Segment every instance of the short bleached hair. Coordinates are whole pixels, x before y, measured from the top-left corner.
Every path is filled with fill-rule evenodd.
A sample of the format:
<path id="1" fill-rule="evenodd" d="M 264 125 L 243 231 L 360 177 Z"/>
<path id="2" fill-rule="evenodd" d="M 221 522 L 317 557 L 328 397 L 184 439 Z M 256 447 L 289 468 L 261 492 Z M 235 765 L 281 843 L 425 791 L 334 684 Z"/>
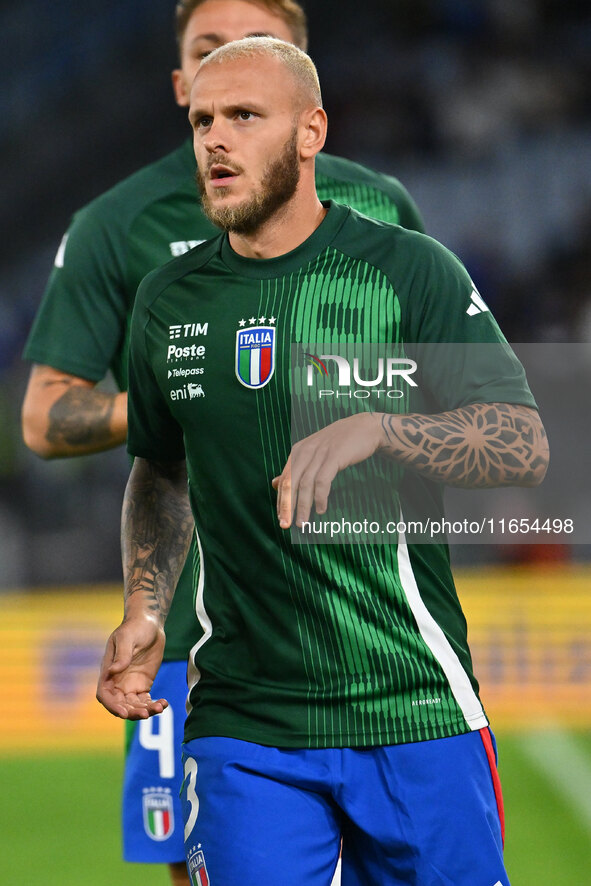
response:
<path id="1" fill-rule="evenodd" d="M 317 70 L 311 58 L 302 50 L 293 44 L 275 38 L 264 36 L 254 36 L 245 38 L 227 43 L 217 48 L 207 55 L 201 63 L 198 74 L 209 66 L 229 61 L 259 57 L 277 58 L 291 74 L 298 88 L 298 92 L 302 93 L 302 103 L 309 103 L 317 107 L 322 107 L 322 95 Z"/>

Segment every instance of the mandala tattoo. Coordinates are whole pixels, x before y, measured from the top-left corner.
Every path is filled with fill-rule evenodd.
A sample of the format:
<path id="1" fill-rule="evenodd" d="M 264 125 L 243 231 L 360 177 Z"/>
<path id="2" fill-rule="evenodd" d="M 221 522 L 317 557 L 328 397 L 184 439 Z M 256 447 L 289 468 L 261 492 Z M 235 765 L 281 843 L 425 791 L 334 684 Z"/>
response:
<path id="1" fill-rule="evenodd" d="M 509 485 L 528 486 L 538 485 L 545 475 L 548 459 L 548 445 L 544 429 L 536 411 L 524 406 L 498 403 L 494 404 L 474 404 L 448 412 L 435 415 L 412 414 L 404 416 L 384 415 L 381 422 L 388 442 L 382 450 L 408 467 L 433 480 L 453 486 L 469 488 L 483 488 Z"/>

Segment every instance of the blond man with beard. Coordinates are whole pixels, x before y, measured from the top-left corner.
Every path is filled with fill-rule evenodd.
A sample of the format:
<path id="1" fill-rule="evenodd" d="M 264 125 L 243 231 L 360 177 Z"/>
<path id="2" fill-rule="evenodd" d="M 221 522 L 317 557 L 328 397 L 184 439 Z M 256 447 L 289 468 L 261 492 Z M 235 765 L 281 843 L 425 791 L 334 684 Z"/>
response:
<path id="1" fill-rule="evenodd" d="M 524 374 L 487 308 L 472 312 L 474 285 L 458 260 L 431 238 L 371 219 L 340 203 L 318 199 L 316 169 L 327 128 L 315 67 L 302 50 L 274 38 L 256 37 L 222 46 L 204 60 L 191 89 L 190 113 L 203 211 L 224 233 L 151 273 L 138 289 L 130 340 L 128 450 L 135 460 L 126 491 L 122 527 L 126 617 L 108 640 L 96 696 L 114 715 L 140 723 L 168 709 L 153 687 L 165 643 L 164 625 L 182 565 L 195 530 L 201 564 L 193 586 L 200 625 L 191 648 L 182 794 L 187 862 L 193 883 L 329 886 L 342 844 L 342 886 L 393 884 L 509 886 L 502 855 L 502 804 L 494 742 L 471 666 L 465 622 L 453 583 L 446 543 L 410 544 L 402 528 L 388 545 L 363 537 L 355 544 L 294 544 L 286 530 L 309 522 L 312 508 L 332 521 L 348 496 L 346 482 L 363 491 L 372 480 L 373 505 L 390 514 L 394 503 L 426 501 L 442 516 L 442 484 L 472 487 L 539 484 L 548 462 L 546 437 Z M 326 405 L 320 426 L 291 445 L 291 403 L 304 367 L 290 365 L 291 349 L 319 339 L 321 346 L 455 342 L 476 343 L 470 361 L 423 359 L 419 384 L 375 410 L 356 400 L 348 415 L 336 399 Z M 170 375 L 170 331 L 189 341 L 198 326 L 207 341 L 199 386 Z M 194 365 L 188 344 L 177 359 L 184 373 Z"/>
<path id="2" fill-rule="evenodd" d="M 23 407 L 23 432 L 27 445 L 44 459 L 95 453 L 124 443 L 127 431 L 127 353 L 130 317 L 139 283 L 149 271 L 218 233 L 201 210 L 195 194 L 195 159 L 189 139 L 177 150 L 127 179 L 78 212 L 64 237 L 24 354 L 34 364 Z M 158 723 L 128 724 L 123 810 L 123 849 L 127 861 L 168 863 L 174 884 L 187 884 L 178 793 L 182 777 L 180 751 L 183 730 L 186 661 L 196 623 L 192 608 L 193 556 L 189 556 L 167 623 L 167 644 L 155 691 L 168 697 L 171 706 Z M 202 60 L 216 47 L 251 34 L 268 34 L 307 48 L 307 24 L 302 7 L 293 0 L 186 0 L 176 6 L 176 29 L 180 66 L 171 74 L 177 104 L 188 108 L 190 87 Z M 422 231 L 422 222 L 413 202 L 399 182 L 342 159 L 323 155 L 318 163 L 318 185 L 321 196 L 337 198 L 379 218 Z M 207 340 L 197 335 L 186 345 L 193 348 L 192 381 L 199 382 L 203 364 L 200 349 Z M 107 393 L 96 386 L 110 369 L 121 393 Z M 171 339 L 170 372 L 178 372 L 179 340 Z"/>

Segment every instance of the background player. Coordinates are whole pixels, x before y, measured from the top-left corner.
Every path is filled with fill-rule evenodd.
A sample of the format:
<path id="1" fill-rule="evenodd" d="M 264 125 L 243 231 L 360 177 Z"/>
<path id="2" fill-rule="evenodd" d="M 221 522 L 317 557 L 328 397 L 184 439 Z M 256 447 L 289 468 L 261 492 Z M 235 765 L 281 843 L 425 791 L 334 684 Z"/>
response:
<path id="1" fill-rule="evenodd" d="M 195 602 L 203 630 L 193 647 L 184 786 L 186 850 L 190 871 L 207 871 L 212 883 L 329 883 L 342 834 L 344 884 L 404 883 L 508 886 L 502 855 L 500 798 L 492 738 L 471 669 L 465 623 L 453 584 L 446 545 L 409 545 L 402 534 L 395 545 L 294 545 L 279 532 L 270 482 L 278 488 L 281 527 L 288 528 L 297 497 L 297 522 L 307 519 L 312 502 L 323 513 L 345 471 L 362 486 L 375 474 L 385 514 L 395 499 L 433 501 L 441 512 L 441 482 L 460 486 L 537 485 L 548 465 L 545 435 L 521 368 L 487 309 L 469 311 L 475 288 L 459 261 L 425 236 L 373 221 L 338 204 L 319 202 L 315 188 L 315 161 L 327 129 L 315 71 L 306 54 L 280 41 L 257 38 L 219 48 L 202 66 L 192 87 L 191 116 L 204 210 L 226 233 L 149 275 L 140 286 L 133 319 L 130 348 L 129 451 L 135 457 L 124 504 L 125 620 L 109 639 L 96 695 L 110 711 L 123 718 L 145 718 L 166 706 L 149 695 L 164 640 L 162 626 L 192 532 L 190 499 L 201 550 Z M 470 361 L 421 359 L 421 385 L 382 415 L 362 410 L 331 422 L 293 447 L 304 454 L 303 468 L 292 472 L 290 450 L 290 352 L 292 342 L 309 342 L 316 336 L 339 343 L 476 342 Z M 194 339 L 189 317 L 208 330 L 202 392 L 195 398 L 169 374 L 168 331 L 178 328 Z M 251 350 L 243 367 L 241 347 Z"/>
<path id="2" fill-rule="evenodd" d="M 60 246 L 44 298 L 26 346 L 25 356 L 34 363 L 23 407 L 23 432 L 27 445 L 44 458 L 80 455 L 112 448 L 124 442 L 127 429 L 126 405 L 128 325 L 138 283 L 150 270 L 216 233 L 216 229 L 198 209 L 194 179 L 195 159 L 189 139 L 178 150 L 132 176 L 77 213 Z M 184 715 L 186 658 L 196 629 L 192 620 L 192 563 L 190 557 L 167 621 L 167 645 L 154 692 L 167 696 L 171 704 L 159 723 L 148 722 L 129 728 L 124 794 L 124 857 L 129 861 L 169 863 L 174 883 L 187 883 L 178 799 L 180 779 L 180 748 Z M 266 33 L 307 47 L 306 17 L 300 5 L 290 0 L 189 0 L 176 6 L 176 25 L 181 67 L 172 73 L 177 104 L 188 107 L 190 86 L 202 59 L 216 46 L 252 34 Z M 367 170 L 348 161 L 323 155 L 318 162 L 318 189 L 322 196 L 338 198 L 376 217 L 422 230 L 422 223 L 412 200 L 396 180 Z M 121 392 L 113 395 L 96 387 L 110 369 Z M 172 374 L 179 370 L 180 338 L 169 341 Z M 187 370 L 194 381 L 200 378 L 202 358 L 198 356 Z M 205 336 L 195 347 L 208 347 Z M 167 822 L 155 830 L 154 820 Z"/>

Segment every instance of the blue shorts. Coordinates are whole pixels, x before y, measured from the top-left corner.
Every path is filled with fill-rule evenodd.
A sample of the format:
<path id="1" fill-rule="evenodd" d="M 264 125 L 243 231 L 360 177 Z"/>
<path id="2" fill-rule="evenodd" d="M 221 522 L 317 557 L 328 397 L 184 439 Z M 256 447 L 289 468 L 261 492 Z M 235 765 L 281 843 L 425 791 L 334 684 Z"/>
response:
<path id="1" fill-rule="evenodd" d="M 503 862 L 501 800 L 492 735 L 488 729 L 449 738 L 369 749 L 292 750 L 272 748 L 228 738 L 201 738 L 186 743 L 184 755 L 185 778 L 181 794 L 184 811 L 187 862 L 194 886 L 222 886 L 226 884 L 290 886 L 330 886 L 337 863 L 342 838 L 342 886 L 510 886 Z"/>
<path id="2" fill-rule="evenodd" d="M 182 748 L 187 690 L 186 675 L 187 667 L 184 661 L 162 662 L 152 688 L 152 698 L 165 697 L 169 702 L 169 707 L 161 714 L 142 721 L 127 721 L 127 747 L 122 804 L 123 828 L 123 858 L 129 862 L 160 863 L 180 862 L 185 861 L 182 814 L 179 794 L 182 781 Z"/>

